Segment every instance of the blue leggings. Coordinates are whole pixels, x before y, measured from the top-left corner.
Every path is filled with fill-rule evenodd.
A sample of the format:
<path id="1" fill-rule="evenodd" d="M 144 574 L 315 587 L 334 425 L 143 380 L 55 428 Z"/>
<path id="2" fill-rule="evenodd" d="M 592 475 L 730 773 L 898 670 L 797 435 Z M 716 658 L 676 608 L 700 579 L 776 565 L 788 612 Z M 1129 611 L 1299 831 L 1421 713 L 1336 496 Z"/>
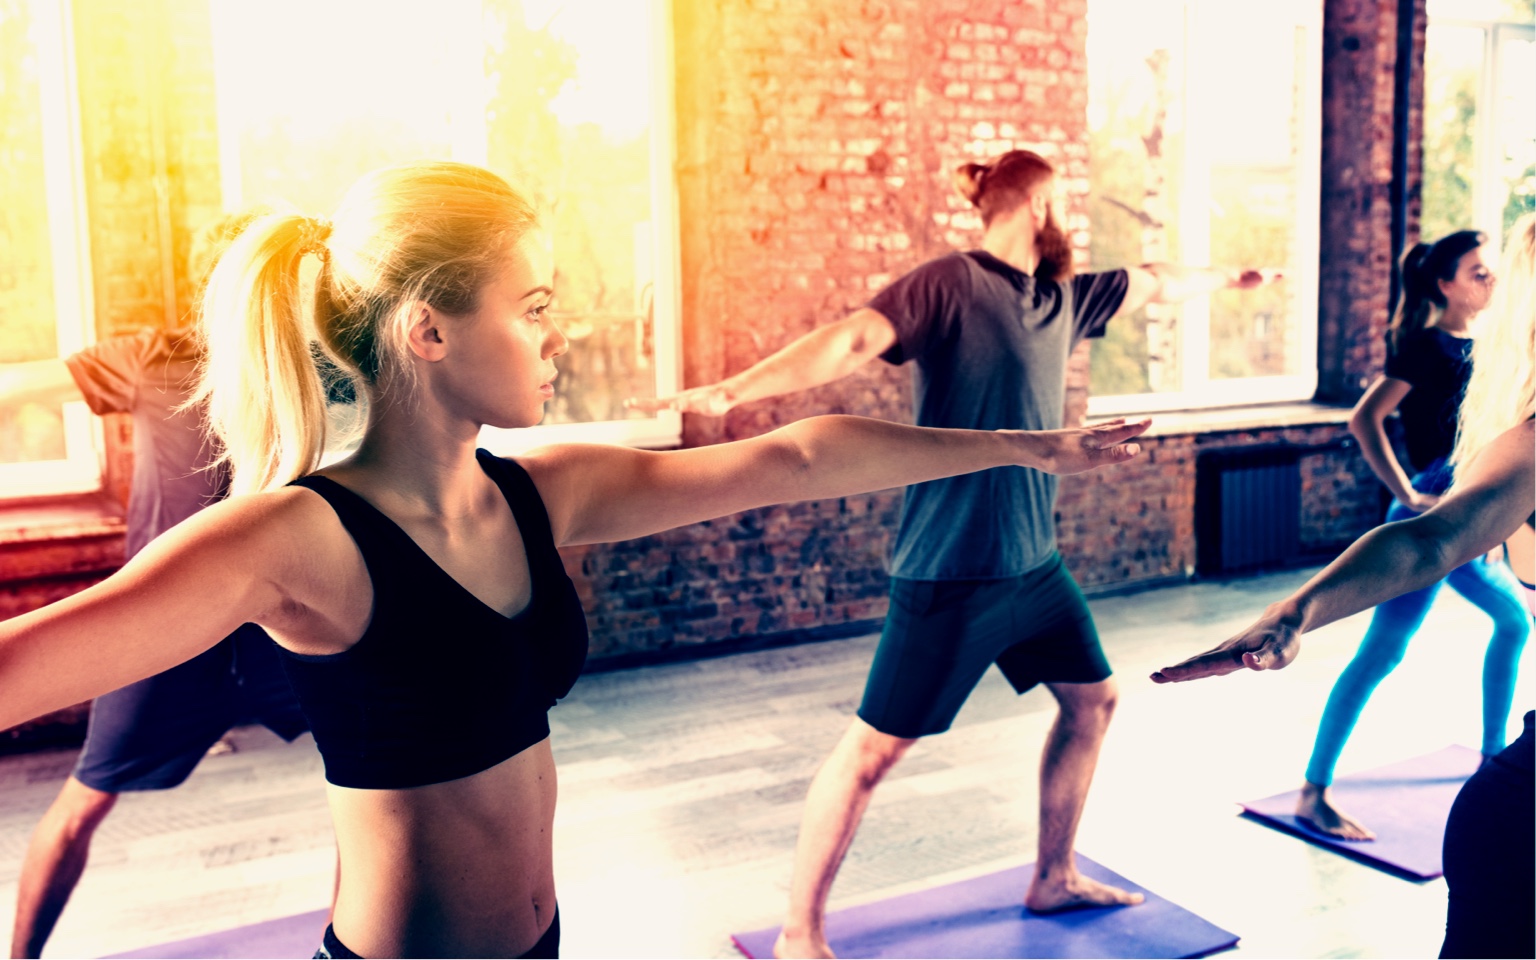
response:
<path id="1" fill-rule="evenodd" d="M 1357 652 L 1336 683 L 1327 702 L 1306 773 L 1306 781 L 1323 787 L 1332 784 L 1335 765 L 1366 703 L 1380 682 L 1401 662 L 1410 641 L 1425 618 L 1443 582 L 1490 616 L 1495 627 L 1485 656 L 1483 674 L 1483 755 L 1490 756 L 1503 750 L 1520 657 L 1531 628 L 1531 616 L 1521 600 L 1519 585 L 1504 563 L 1490 563 L 1480 557 L 1452 571 L 1444 580 L 1377 605 L 1373 618 Z M 1414 488 L 1426 492 L 1441 492 L 1444 478 L 1432 469 L 1414 478 Z M 1387 514 L 1387 522 L 1410 518 L 1417 514 L 1394 500 Z"/>

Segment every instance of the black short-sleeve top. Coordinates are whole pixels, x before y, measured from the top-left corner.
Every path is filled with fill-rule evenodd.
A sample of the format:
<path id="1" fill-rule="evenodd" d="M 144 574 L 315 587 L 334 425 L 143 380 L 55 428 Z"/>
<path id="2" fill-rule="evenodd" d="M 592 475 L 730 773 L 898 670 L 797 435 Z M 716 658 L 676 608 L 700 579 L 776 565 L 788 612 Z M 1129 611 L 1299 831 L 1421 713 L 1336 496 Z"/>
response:
<path id="1" fill-rule="evenodd" d="M 1409 460 L 1415 472 L 1422 472 L 1435 461 L 1448 456 L 1453 447 L 1459 406 L 1471 371 L 1470 359 L 1473 340 L 1431 327 L 1404 337 L 1393 351 L 1390 344 L 1384 375 L 1408 383 L 1412 388 L 1399 405 L 1398 412 L 1403 427 Z"/>

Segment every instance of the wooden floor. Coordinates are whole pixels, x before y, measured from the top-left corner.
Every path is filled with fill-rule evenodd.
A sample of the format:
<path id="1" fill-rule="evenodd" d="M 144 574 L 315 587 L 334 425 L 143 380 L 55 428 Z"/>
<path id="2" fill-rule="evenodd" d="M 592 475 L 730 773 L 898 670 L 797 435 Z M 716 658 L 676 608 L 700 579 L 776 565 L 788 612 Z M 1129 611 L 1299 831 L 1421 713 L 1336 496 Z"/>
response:
<path id="1" fill-rule="evenodd" d="M 854 712 L 874 644 L 870 637 L 586 677 L 551 716 L 561 784 L 555 855 L 567 957 L 734 957 L 728 933 L 777 923 L 784 904 L 800 808 L 807 782 Z M 1294 572 L 1223 584 L 1206 583 L 1093 602 L 1092 606 L 1124 693 L 1078 840 L 1081 852 L 1242 936 L 1235 954 L 1256 957 L 1430 957 L 1438 951 L 1446 906 L 1443 881 L 1412 884 L 1239 819 L 1233 802 L 1289 789 L 1298 784 L 1324 697 L 1365 626 L 1362 616 L 1312 635 L 1288 671 L 1168 688 L 1147 681 L 1150 670 L 1223 639 L 1306 577 Z M 262 729 L 243 729 L 236 754 L 208 758 L 182 789 L 125 797 L 99 834 L 90 866 L 48 949 L 51 956 L 98 956 L 315 909 L 328 902 L 334 856 L 318 758 L 308 737 L 287 746 Z M 889 896 L 1034 860 L 1037 755 L 1053 711 L 1049 695 L 1037 690 L 1019 699 L 992 670 L 948 734 L 919 743 L 878 793 L 834 892 L 834 906 Z M 1479 674 L 1488 621 L 1449 593 L 1437 605 L 1403 666 L 1380 689 L 1343 759 L 1342 770 L 1376 766 L 1479 737 Z M 9 931 L 20 859 L 33 825 L 73 765 L 72 751 L 0 759 L 0 924 Z M 1514 716 L 1536 701 L 1528 652 Z"/>

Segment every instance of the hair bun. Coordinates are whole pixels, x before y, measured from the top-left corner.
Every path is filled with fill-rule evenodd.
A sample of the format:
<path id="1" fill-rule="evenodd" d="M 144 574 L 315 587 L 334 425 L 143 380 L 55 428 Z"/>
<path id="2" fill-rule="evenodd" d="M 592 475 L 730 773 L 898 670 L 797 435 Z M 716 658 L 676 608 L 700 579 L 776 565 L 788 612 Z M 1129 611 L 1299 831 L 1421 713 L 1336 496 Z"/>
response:
<path id="1" fill-rule="evenodd" d="M 956 190 L 965 200 L 973 205 L 977 205 L 982 192 L 982 183 L 986 175 L 991 169 L 989 165 L 974 163 L 964 163 L 954 169 L 952 176 L 952 181 Z"/>

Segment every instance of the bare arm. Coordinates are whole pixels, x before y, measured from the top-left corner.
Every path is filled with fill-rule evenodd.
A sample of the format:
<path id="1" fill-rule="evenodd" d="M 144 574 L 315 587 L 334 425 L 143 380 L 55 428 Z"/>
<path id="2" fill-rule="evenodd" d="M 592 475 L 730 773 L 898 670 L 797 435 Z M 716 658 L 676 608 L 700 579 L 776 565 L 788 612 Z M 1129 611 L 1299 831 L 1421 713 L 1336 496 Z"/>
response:
<path id="1" fill-rule="evenodd" d="M 1149 303 L 1179 303 L 1226 289 L 1252 289 L 1281 278 L 1276 271 L 1242 270 L 1208 267 L 1193 267 L 1168 263 L 1151 263 L 1128 269 L 1128 285 L 1126 295 L 1114 318 L 1131 314 Z"/>
<path id="2" fill-rule="evenodd" d="M 1360 445 L 1362 454 L 1373 472 L 1399 502 L 1420 514 L 1433 506 L 1439 499 L 1437 495 L 1420 493 L 1412 488 L 1411 479 L 1399 461 L 1386 435 L 1385 421 L 1412 389 L 1411 384 L 1391 377 L 1381 377 L 1370 386 L 1354 408 L 1349 423 L 1349 430 Z"/>
<path id="3" fill-rule="evenodd" d="M 0 364 L 0 408 L 13 407 L 25 403 L 56 403 L 83 399 L 78 386 L 63 360 L 58 358 L 20 363 Z"/>
<path id="4" fill-rule="evenodd" d="M 279 532 L 283 520 L 272 499 L 265 495 L 216 504 L 163 534 L 107 580 L 71 597 L 0 623 L 0 730 L 163 671 L 204 651 L 245 622 L 285 623 L 285 593 L 276 585 L 283 579 L 283 555 L 294 556 L 291 543 Z"/>
<path id="5" fill-rule="evenodd" d="M 628 407 L 650 413 L 665 410 L 720 416 L 742 403 L 807 389 L 840 379 L 877 357 L 894 343 L 897 335 L 888 318 L 873 309 L 862 308 L 842 320 L 814 330 L 747 369 L 716 384 L 689 389 L 672 396 L 631 399 Z"/>
<path id="6" fill-rule="evenodd" d="M 753 439 L 677 451 L 652 452 L 613 446 L 571 444 L 544 448 L 520 460 L 535 480 L 549 510 L 557 543 L 568 544 L 622 540 L 774 503 L 845 496 L 1002 466 L 1028 466 L 1054 473 L 1074 473 L 1132 458 L 1140 448 L 1129 440 L 1145 431 L 1150 421 L 1054 431 L 987 431 L 924 428 L 852 416 L 824 416 L 805 419 Z"/>
<path id="7" fill-rule="evenodd" d="M 1245 667 L 1256 670 L 1283 668 L 1298 654 L 1299 635 L 1429 584 L 1508 539 L 1536 509 L 1536 429 L 1529 421 L 1502 434 L 1463 469 L 1453 490 L 1422 516 L 1383 525 L 1368 533 L 1291 596 L 1269 607 L 1255 624 L 1223 645 L 1152 674 L 1156 682 L 1182 681 L 1225 674 Z"/>

